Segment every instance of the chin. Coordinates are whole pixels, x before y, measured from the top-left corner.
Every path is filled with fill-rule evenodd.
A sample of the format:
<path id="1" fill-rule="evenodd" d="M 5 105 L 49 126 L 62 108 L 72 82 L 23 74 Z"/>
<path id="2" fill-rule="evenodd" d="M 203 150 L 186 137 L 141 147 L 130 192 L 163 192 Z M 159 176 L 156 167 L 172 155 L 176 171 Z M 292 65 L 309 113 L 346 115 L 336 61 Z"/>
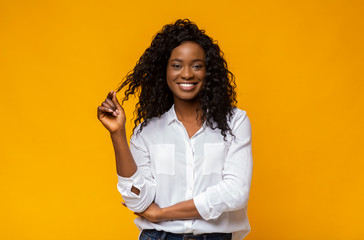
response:
<path id="1" fill-rule="evenodd" d="M 175 97 L 178 98 L 176 99 L 183 101 L 190 102 L 194 102 L 198 100 L 198 99 L 197 95 L 191 96 L 186 96 L 180 95 Z"/>

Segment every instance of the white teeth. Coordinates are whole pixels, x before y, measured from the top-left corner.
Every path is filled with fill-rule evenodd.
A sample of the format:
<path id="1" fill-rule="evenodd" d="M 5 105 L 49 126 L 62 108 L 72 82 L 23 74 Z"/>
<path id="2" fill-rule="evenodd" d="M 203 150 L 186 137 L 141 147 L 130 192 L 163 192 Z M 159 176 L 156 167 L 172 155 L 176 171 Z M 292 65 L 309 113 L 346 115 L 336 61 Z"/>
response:
<path id="1" fill-rule="evenodd" d="M 184 83 L 182 83 L 178 84 L 184 87 L 189 87 L 194 86 L 194 84 Z"/>

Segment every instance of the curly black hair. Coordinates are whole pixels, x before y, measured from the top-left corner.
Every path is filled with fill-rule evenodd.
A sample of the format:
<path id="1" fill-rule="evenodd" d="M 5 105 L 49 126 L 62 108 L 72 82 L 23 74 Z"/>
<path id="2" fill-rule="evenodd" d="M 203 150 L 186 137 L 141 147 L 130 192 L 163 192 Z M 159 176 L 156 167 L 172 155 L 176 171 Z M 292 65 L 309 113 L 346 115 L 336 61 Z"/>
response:
<path id="1" fill-rule="evenodd" d="M 201 91 L 198 96 L 202 113 L 200 117 L 201 121 L 206 120 L 206 125 L 214 129 L 219 128 L 225 140 L 227 133 L 233 134 L 227 122 L 231 119 L 235 105 L 236 107 L 235 77 L 228 69 L 224 55 L 217 43 L 210 37 L 206 35 L 204 30 L 200 30 L 196 24 L 187 19 L 179 19 L 173 24 L 165 25 L 154 37 L 149 48 L 146 49 L 134 68 L 126 75 L 116 91 L 117 92 L 127 86 L 129 87 L 125 90 L 125 96 L 122 102 L 128 100 L 130 95 L 138 94 L 140 100 L 136 105 L 136 115 L 134 130 L 139 123 L 141 123 L 138 133 L 145 127 L 152 118 L 159 117 L 169 110 L 174 102 L 173 94 L 167 85 L 166 74 L 167 64 L 173 49 L 182 43 L 188 41 L 192 41 L 197 43 L 204 49 L 205 55 L 206 73 L 205 82 Z"/>

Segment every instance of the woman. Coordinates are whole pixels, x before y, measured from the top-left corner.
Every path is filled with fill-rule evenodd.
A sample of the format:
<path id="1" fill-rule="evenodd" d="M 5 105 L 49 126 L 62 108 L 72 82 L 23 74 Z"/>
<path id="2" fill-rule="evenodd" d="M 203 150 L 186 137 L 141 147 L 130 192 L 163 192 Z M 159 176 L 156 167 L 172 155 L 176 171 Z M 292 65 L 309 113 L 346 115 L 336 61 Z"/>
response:
<path id="1" fill-rule="evenodd" d="M 125 205 L 139 216 L 134 222 L 141 231 L 140 239 L 242 239 L 249 233 L 250 227 L 247 215 L 247 205 L 249 194 L 252 170 L 251 133 L 251 126 L 246 112 L 235 107 L 236 101 L 234 76 L 229 70 L 218 45 L 193 23 L 186 19 L 179 19 L 173 24 L 166 25 L 154 38 L 150 46 L 143 54 L 132 72 L 130 72 L 117 90 L 117 92 L 126 87 L 124 102 L 132 94 L 139 93 L 134 132 L 128 147 L 125 131 L 125 114 L 116 97 L 116 91 L 111 91 L 104 102 L 98 108 L 98 118 L 110 133 L 114 147 L 117 166 L 118 189 L 125 201 Z"/>

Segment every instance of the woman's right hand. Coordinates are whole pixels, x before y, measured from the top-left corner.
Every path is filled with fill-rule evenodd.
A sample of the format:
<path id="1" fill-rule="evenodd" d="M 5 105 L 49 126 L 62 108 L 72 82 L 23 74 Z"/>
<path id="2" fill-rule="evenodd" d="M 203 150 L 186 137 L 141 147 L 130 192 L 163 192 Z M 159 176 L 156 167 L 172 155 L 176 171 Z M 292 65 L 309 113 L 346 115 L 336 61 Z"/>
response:
<path id="1" fill-rule="evenodd" d="M 98 108 L 97 113 L 98 118 L 100 121 L 104 126 L 110 133 L 114 133 L 120 130 L 125 130 L 125 125 L 126 119 L 124 110 L 119 103 L 116 97 L 116 92 L 114 91 L 110 91 L 105 100 Z"/>

